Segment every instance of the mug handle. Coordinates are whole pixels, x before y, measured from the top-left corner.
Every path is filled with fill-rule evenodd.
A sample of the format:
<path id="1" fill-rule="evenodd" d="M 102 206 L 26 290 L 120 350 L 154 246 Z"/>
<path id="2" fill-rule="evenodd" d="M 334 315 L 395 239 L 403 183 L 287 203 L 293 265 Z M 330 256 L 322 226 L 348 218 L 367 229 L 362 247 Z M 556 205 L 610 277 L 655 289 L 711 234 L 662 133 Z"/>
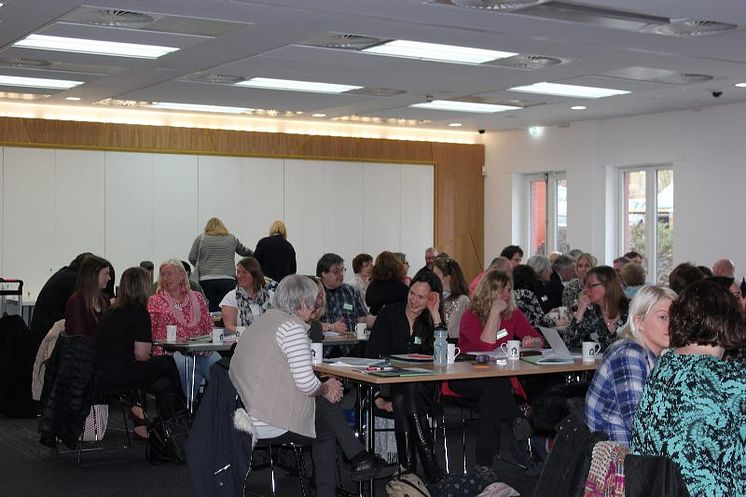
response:
<path id="1" fill-rule="evenodd" d="M 508 355 L 508 349 L 507 342 L 506 344 L 505 342 L 500 345 L 500 350 L 504 353 L 507 358 Z"/>
<path id="2" fill-rule="evenodd" d="M 597 342 L 596 343 L 594 346 L 592 355 L 594 356 L 599 353 L 601 348 L 601 344 Z"/>
<path id="3" fill-rule="evenodd" d="M 458 357 L 460 354 L 460 348 L 456 347 L 454 349 L 454 359 Z"/>

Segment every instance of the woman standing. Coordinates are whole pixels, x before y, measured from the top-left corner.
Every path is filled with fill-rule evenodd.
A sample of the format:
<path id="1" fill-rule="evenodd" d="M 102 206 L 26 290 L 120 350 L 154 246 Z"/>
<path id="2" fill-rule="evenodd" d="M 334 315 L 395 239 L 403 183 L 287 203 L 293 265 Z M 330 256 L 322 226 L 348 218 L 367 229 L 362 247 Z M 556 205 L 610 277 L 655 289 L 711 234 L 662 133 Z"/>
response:
<path id="1" fill-rule="evenodd" d="M 565 287 L 562 294 L 562 305 L 568 309 L 568 312 L 576 312 L 578 305 L 578 300 L 584 284 L 586 275 L 591 269 L 597 265 L 597 261 L 594 256 L 588 253 L 583 253 L 576 259 L 576 273 L 577 277 L 569 281 Z"/>
<path id="2" fill-rule="evenodd" d="M 177 330 L 177 339 L 185 340 L 197 336 L 211 334 L 213 322 L 203 295 L 190 289 L 186 273 L 180 261 L 172 259 L 161 264 L 159 271 L 158 290 L 149 298 L 147 307 L 152 323 L 152 337 L 157 340 L 165 340 L 167 335 L 167 325 L 175 325 Z M 220 359 L 220 355 L 216 352 L 197 353 L 194 363 L 179 352 L 174 352 L 173 356 L 180 375 L 183 390 L 186 396 L 192 385 L 198 388 L 203 378 L 209 381 L 209 367 Z M 189 368 L 196 364 L 195 373 Z M 194 383 L 191 381 L 194 374 Z"/>
<path id="3" fill-rule="evenodd" d="M 601 351 L 605 351 L 611 343 L 618 339 L 617 330 L 627 322 L 628 300 L 624 294 L 616 271 L 610 266 L 599 266 L 592 269 L 587 273 L 583 292 L 579 298 L 578 309 L 574 315 L 563 339 L 569 347 L 580 348 L 583 341 L 597 341 L 601 346 Z"/>
<path id="4" fill-rule="evenodd" d="M 109 262 L 102 258 L 90 254 L 82 261 L 77 277 L 76 290 L 67 301 L 65 307 L 65 328 L 67 334 L 84 336 L 90 339 L 91 343 L 95 343 L 102 313 L 109 308 L 110 303 L 104 292 L 110 280 Z"/>
<path id="5" fill-rule="evenodd" d="M 669 347 L 669 310 L 676 297 L 674 292 L 666 287 L 654 286 L 643 286 L 630 303 L 629 316 L 627 323 L 620 333 L 620 339 L 609 347 L 592 380 L 586 396 L 585 415 L 586 423 L 591 431 L 607 433 L 610 440 L 626 446 L 630 446 L 633 420 L 647 377 L 653 369 L 663 351 Z"/>
<path id="6" fill-rule="evenodd" d="M 244 246 L 237 238 L 230 233 L 219 218 L 213 217 L 207 223 L 204 229 L 204 233 L 195 239 L 191 248 L 188 259 L 199 274 L 199 282 L 208 300 L 210 313 L 219 311 L 219 304 L 224 295 L 235 287 L 236 283 L 234 270 L 236 253 L 242 256 L 253 256 L 252 251 Z"/>
<path id="7" fill-rule="evenodd" d="M 740 365 L 722 359 L 725 350 L 743 347 L 746 343 L 743 318 L 739 304 L 734 296 L 715 282 L 706 280 L 685 288 L 671 307 L 670 345 L 674 348 L 662 356 L 648 379 L 634 419 L 631 450 L 637 455 L 666 455 L 678 464 L 690 496 L 741 497 L 746 496 L 746 449 L 744 445 L 746 373 Z"/>
<path id="8" fill-rule="evenodd" d="M 381 308 L 385 305 L 398 302 L 406 302 L 409 289 L 402 281 L 406 275 L 405 270 L 400 258 L 398 258 L 393 252 L 385 251 L 380 253 L 377 257 L 371 273 L 371 280 L 366 291 L 365 302 L 369 308 L 372 315 L 377 315 Z"/>
<path id="9" fill-rule="evenodd" d="M 283 221 L 277 220 L 272 223 L 269 232 L 269 236 L 261 239 L 257 244 L 254 256 L 259 262 L 264 274 L 276 282 L 280 282 L 285 276 L 296 273 L 297 267 L 295 250 L 291 243 L 287 241 L 287 230 Z"/>
<path id="10" fill-rule="evenodd" d="M 444 310 L 444 318 L 448 331 L 449 338 L 458 339 L 459 335 L 461 317 L 464 311 L 468 307 L 470 300 L 468 294 L 468 289 L 463 272 L 457 261 L 448 257 L 437 256 L 433 261 L 433 271 L 440 280 L 443 288 Z"/>
<path id="11" fill-rule="evenodd" d="M 250 326 L 254 320 L 271 306 L 271 300 L 274 293 L 266 288 L 264 276 L 257 260 L 252 257 L 245 257 L 236 266 L 237 287 L 226 294 L 220 303 L 225 330 L 235 332 L 236 326 Z"/>

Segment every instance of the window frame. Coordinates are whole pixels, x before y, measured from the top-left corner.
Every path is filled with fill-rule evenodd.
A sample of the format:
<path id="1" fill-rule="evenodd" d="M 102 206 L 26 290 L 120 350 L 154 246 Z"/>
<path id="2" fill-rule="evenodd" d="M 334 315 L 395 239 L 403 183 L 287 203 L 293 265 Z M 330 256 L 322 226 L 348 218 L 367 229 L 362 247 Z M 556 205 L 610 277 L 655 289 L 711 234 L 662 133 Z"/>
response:
<path id="1" fill-rule="evenodd" d="M 546 255 L 553 251 L 559 250 L 557 246 L 558 214 L 558 194 L 557 196 L 558 182 L 564 180 L 567 184 L 567 174 L 564 170 L 547 172 L 524 175 L 524 207 L 525 217 L 523 238 L 525 241 L 524 245 L 528 256 L 536 254 L 536 248 L 532 244 L 531 234 L 532 228 L 532 208 L 531 183 L 538 181 L 544 181 L 546 194 L 545 199 L 545 240 Z M 565 228 L 566 230 L 569 223 L 567 223 L 567 210 L 565 216 L 566 221 Z"/>

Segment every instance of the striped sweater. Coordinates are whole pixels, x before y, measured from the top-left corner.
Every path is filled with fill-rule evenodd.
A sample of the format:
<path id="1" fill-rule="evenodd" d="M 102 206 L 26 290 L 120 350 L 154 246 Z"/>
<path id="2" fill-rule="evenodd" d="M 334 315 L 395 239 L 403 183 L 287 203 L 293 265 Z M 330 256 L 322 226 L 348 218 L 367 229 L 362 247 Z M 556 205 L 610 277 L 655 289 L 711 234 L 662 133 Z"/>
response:
<path id="1" fill-rule="evenodd" d="M 227 278 L 235 279 L 235 253 L 244 256 L 250 256 L 254 253 L 247 248 L 233 235 L 208 235 L 204 234 L 197 237 L 194 241 L 188 257 L 190 263 L 198 268 L 200 280 Z"/>

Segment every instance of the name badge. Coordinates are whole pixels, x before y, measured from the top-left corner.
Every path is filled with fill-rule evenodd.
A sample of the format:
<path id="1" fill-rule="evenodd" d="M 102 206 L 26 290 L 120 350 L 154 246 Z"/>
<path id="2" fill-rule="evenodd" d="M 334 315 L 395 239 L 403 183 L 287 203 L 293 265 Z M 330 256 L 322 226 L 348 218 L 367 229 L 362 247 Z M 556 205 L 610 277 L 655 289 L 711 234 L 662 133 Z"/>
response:
<path id="1" fill-rule="evenodd" d="M 541 301 L 544 302 L 548 300 L 548 297 L 545 295 L 541 297 Z"/>
<path id="2" fill-rule="evenodd" d="M 352 311 L 353 309 L 353 305 L 348 303 L 344 303 L 342 307 L 343 310 L 346 311 Z"/>
<path id="3" fill-rule="evenodd" d="M 417 336 L 415 336 L 414 339 L 414 344 L 416 345 L 420 345 L 422 344 L 422 340 L 421 337 Z"/>

